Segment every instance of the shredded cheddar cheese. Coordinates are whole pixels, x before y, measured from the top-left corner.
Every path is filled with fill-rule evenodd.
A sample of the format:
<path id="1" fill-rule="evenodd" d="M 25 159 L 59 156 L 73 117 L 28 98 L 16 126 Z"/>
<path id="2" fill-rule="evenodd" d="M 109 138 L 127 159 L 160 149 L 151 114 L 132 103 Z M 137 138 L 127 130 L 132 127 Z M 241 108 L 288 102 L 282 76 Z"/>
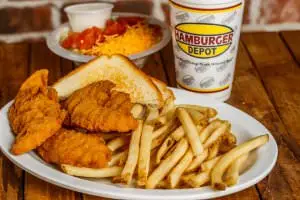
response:
<path id="1" fill-rule="evenodd" d="M 133 26 L 127 28 L 127 31 L 122 35 L 105 36 L 105 41 L 101 43 L 97 43 L 90 49 L 84 50 L 80 50 L 80 53 L 87 55 L 92 55 L 99 56 L 104 54 L 108 55 L 117 54 L 121 54 L 126 56 L 137 53 L 141 52 L 150 48 L 161 39 L 154 36 L 153 31 L 149 26 L 145 24 L 140 23 Z"/>

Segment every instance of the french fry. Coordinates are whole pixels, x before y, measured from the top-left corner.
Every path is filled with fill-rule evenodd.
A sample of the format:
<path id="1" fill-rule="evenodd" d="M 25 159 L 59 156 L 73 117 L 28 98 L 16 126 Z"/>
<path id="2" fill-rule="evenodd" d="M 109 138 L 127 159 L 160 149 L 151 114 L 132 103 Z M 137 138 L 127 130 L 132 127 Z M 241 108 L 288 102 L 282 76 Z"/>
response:
<path id="1" fill-rule="evenodd" d="M 167 179 L 170 184 L 171 189 L 172 188 L 175 188 L 178 184 L 180 180 L 181 175 L 183 174 L 185 170 L 189 165 L 191 162 L 193 158 L 193 153 L 191 149 L 189 148 L 183 157 L 179 162 L 172 170 L 168 176 Z"/>
<path id="2" fill-rule="evenodd" d="M 176 121 L 174 120 L 172 120 L 168 122 L 164 125 L 153 132 L 152 136 L 152 140 L 153 140 L 157 138 L 167 132 L 171 132 L 169 131 L 176 125 Z"/>
<path id="3" fill-rule="evenodd" d="M 182 105 L 178 105 L 177 107 L 180 107 L 193 109 L 197 110 L 205 114 L 207 114 L 208 117 L 211 118 L 215 117 L 217 115 L 217 111 L 213 108 L 200 106 L 198 105 L 180 104 Z"/>
<path id="4" fill-rule="evenodd" d="M 186 139 L 182 138 L 177 144 L 175 150 L 173 151 L 171 155 L 161 162 L 159 166 L 155 169 L 149 177 L 147 181 L 146 186 L 147 189 L 151 189 L 155 188 L 158 183 L 163 179 L 182 157 L 185 153 L 188 148 L 188 143 Z"/>
<path id="5" fill-rule="evenodd" d="M 131 110 L 131 112 L 132 116 L 136 119 L 142 119 L 140 120 L 144 119 L 144 118 L 146 114 L 146 107 L 142 105 L 137 103 L 138 104 L 134 104 Z"/>
<path id="6" fill-rule="evenodd" d="M 247 159 L 249 154 L 247 153 L 246 153 L 237 158 L 229 167 L 225 174 L 225 181 L 228 186 L 231 186 L 237 184 L 239 178 L 239 174 L 241 169 L 241 167 L 243 164 Z"/>
<path id="7" fill-rule="evenodd" d="M 172 138 L 172 137 L 168 136 L 170 137 L 167 137 L 165 141 L 163 143 L 158 150 L 156 157 L 156 164 L 159 164 L 162 158 L 165 154 L 176 142 L 177 141 Z"/>
<path id="8" fill-rule="evenodd" d="M 146 117 L 146 122 L 150 122 L 156 120 L 159 116 L 159 112 L 157 108 L 148 107 L 148 113 L 149 111 L 147 118 Z"/>
<path id="9" fill-rule="evenodd" d="M 169 121 L 173 120 L 174 118 L 175 113 L 176 109 L 177 108 L 172 108 L 172 109 L 167 112 L 168 113 L 163 114 L 157 118 L 157 121 L 162 124 L 164 125 L 165 124 Z"/>
<path id="10" fill-rule="evenodd" d="M 112 151 L 115 151 L 121 147 L 129 143 L 130 137 L 126 136 L 120 136 L 122 137 L 118 137 L 113 139 L 107 143 L 107 147 Z"/>
<path id="11" fill-rule="evenodd" d="M 231 133 L 230 132 L 226 132 L 222 137 L 222 142 L 229 146 L 235 145 L 237 141 L 236 137 Z"/>
<path id="12" fill-rule="evenodd" d="M 167 181 L 165 180 L 161 180 L 156 186 L 156 188 L 163 189 L 168 189 L 169 187 L 169 185 Z"/>
<path id="13" fill-rule="evenodd" d="M 178 141 L 183 137 L 185 133 L 184 134 L 184 130 L 182 126 L 180 126 L 172 132 L 170 136 L 171 137 L 176 141 Z"/>
<path id="14" fill-rule="evenodd" d="M 221 159 L 222 155 L 218 156 L 210 160 L 208 160 L 202 163 L 201 166 L 201 171 L 209 171 L 215 166 L 217 162 Z"/>
<path id="15" fill-rule="evenodd" d="M 187 110 L 193 121 L 196 125 L 200 125 L 203 120 L 207 119 L 205 115 L 206 114 L 204 114 L 197 110 L 188 108 L 185 110 Z"/>
<path id="16" fill-rule="evenodd" d="M 215 130 L 222 124 L 220 120 L 215 120 L 213 121 L 199 133 L 201 142 L 204 143 L 214 130 Z"/>
<path id="17" fill-rule="evenodd" d="M 122 156 L 120 158 L 118 163 L 116 164 L 119 166 L 124 166 L 127 160 L 128 156 L 128 149 L 126 149 L 124 154 L 122 154 Z"/>
<path id="18" fill-rule="evenodd" d="M 156 161 L 156 156 L 158 149 L 155 149 L 151 151 L 150 161 L 149 174 L 151 174 L 154 170 L 154 168 L 155 170 L 157 166 Z"/>
<path id="19" fill-rule="evenodd" d="M 208 155 L 207 159 L 210 160 L 216 157 L 219 151 L 220 143 L 220 141 L 217 141 L 211 145 L 210 148 L 208 148 L 209 155 Z"/>
<path id="20" fill-rule="evenodd" d="M 183 182 L 192 187 L 195 188 L 201 187 L 203 185 L 209 182 L 210 180 L 210 172 L 208 171 L 203 171 L 205 172 L 201 172 L 197 174 L 192 174 L 189 176 L 185 176 L 182 178 Z"/>
<path id="21" fill-rule="evenodd" d="M 168 124 L 160 128 L 161 129 L 163 128 L 164 130 L 159 130 L 159 129 L 156 131 L 162 131 L 162 134 L 158 133 L 160 134 L 160 136 L 155 138 L 154 140 L 153 138 L 153 134 L 155 134 L 154 132 L 152 135 L 152 143 L 151 148 L 152 150 L 161 145 L 172 130 L 175 128 L 176 124 L 177 123 L 171 123 L 173 124 L 169 125 Z M 167 128 L 164 127 L 166 126 Z"/>
<path id="22" fill-rule="evenodd" d="M 118 137 L 124 136 L 128 136 L 131 134 L 123 133 L 112 132 L 108 133 L 98 133 L 96 134 L 102 136 L 105 141 L 108 142 L 106 141 L 111 140 Z"/>
<path id="23" fill-rule="evenodd" d="M 235 145 L 229 146 L 223 143 L 221 143 L 219 148 L 219 152 L 222 154 L 226 153 L 235 147 L 237 146 Z"/>
<path id="24" fill-rule="evenodd" d="M 149 171 L 150 162 L 152 137 L 152 133 L 154 128 L 153 125 L 145 124 L 144 124 L 142 132 L 140 147 L 140 150 L 138 164 L 138 178 L 137 185 L 139 186 L 143 186 L 146 184 Z"/>
<path id="25" fill-rule="evenodd" d="M 170 133 L 166 131 L 165 133 L 157 138 L 156 137 L 153 141 L 152 139 L 151 150 L 152 150 L 156 148 L 162 144 L 168 135 Z"/>
<path id="26" fill-rule="evenodd" d="M 242 155 L 248 153 L 253 150 L 263 145 L 269 141 L 269 135 L 265 135 L 259 136 L 245 142 L 239 145 L 231 150 L 222 157 L 213 169 L 211 173 L 212 188 L 219 190 L 224 190 L 226 189 L 226 185 L 223 181 L 222 179 L 224 174 L 226 170 L 232 162 Z"/>
<path id="27" fill-rule="evenodd" d="M 194 171 L 198 169 L 203 162 L 203 161 L 207 159 L 208 153 L 208 149 L 204 149 L 204 151 L 202 152 L 203 153 L 195 157 L 194 158 L 188 167 L 185 171 L 185 173 L 193 172 Z"/>
<path id="28" fill-rule="evenodd" d="M 219 151 L 221 153 L 225 153 L 229 151 L 236 146 L 236 141 L 237 141 L 235 136 L 231 133 L 230 132 L 226 132 L 222 137 L 220 144 Z"/>
<path id="29" fill-rule="evenodd" d="M 168 157 L 172 154 L 176 147 L 176 145 L 172 146 L 172 148 L 168 150 L 168 152 L 164 155 L 163 159 L 167 158 Z"/>
<path id="30" fill-rule="evenodd" d="M 121 167 L 115 166 L 107 168 L 95 169 L 93 168 L 77 167 L 65 164 L 62 164 L 61 167 L 64 172 L 70 175 L 81 177 L 97 178 L 101 178 L 112 177 L 117 176 L 121 174 L 123 168 Z"/>
<path id="31" fill-rule="evenodd" d="M 123 157 L 126 156 L 127 156 L 128 152 L 128 150 L 125 150 L 125 151 L 117 153 L 113 155 L 112 156 L 111 161 L 110 159 L 109 166 L 119 165 L 118 164 Z"/>
<path id="32" fill-rule="evenodd" d="M 184 138 L 184 130 L 182 126 L 180 126 L 172 132 L 164 141 L 162 145 L 160 147 L 160 152 L 157 158 L 157 162 L 159 163 L 161 159 L 164 155 L 173 145 L 172 145 L 167 143 L 169 143 L 169 141 L 174 141 L 174 143 L 173 144 L 177 141 L 179 141 L 183 136 Z M 201 129 L 201 126 L 197 126 L 197 130 Z M 166 146 L 171 147 L 169 148 L 165 148 Z"/>
<path id="33" fill-rule="evenodd" d="M 187 137 L 192 150 L 195 156 L 200 155 L 203 151 L 203 147 L 201 142 L 200 139 L 198 131 L 190 116 L 187 111 L 183 108 L 178 108 L 177 111 L 177 115 L 179 119 L 182 124 L 184 130 Z"/>
<path id="34" fill-rule="evenodd" d="M 118 135 L 110 134 L 103 134 L 101 133 L 102 138 L 103 136 L 104 141 L 106 141 L 119 137 Z"/>
<path id="35" fill-rule="evenodd" d="M 192 173 L 185 174 L 181 176 L 181 180 L 187 179 L 186 180 L 196 175 L 197 173 L 194 172 Z"/>
<path id="36" fill-rule="evenodd" d="M 160 113 L 160 115 L 164 115 L 166 114 L 174 108 L 174 99 L 172 98 L 168 98 L 165 102 L 165 104 L 162 109 Z"/>
<path id="37" fill-rule="evenodd" d="M 163 157 L 173 145 L 175 142 L 180 140 L 184 135 L 184 130 L 182 126 L 181 126 L 176 129 L 165 139 L 163 143 L 160 147 L 157 153 L 156 161 L 157 165 Z"/>
<path id="38" fill-rule="evenodd" d="M 134 172 L 138 161 L 139 151 L 139 147 L 141 135 L 143 127 L 143 122 L 142 120 L 138 120 L 138 127 L 132 134 L 129 147 L 127 160 L 124 167 L 123 171 L 122 171 L 120 179 L 122 183 L 130 184 Z"/>
<path id="39" fill-rule="evenodd" d="M 217 141 L 221 135 L 222 135 L 227 131 L 230 126 L 230 124 L 226 121 L 227 122 L 223 122 L 209 137 L 204 143 L 203 145 L 205 149 L 206 148 L 210 147 L 213 143 Z"/>

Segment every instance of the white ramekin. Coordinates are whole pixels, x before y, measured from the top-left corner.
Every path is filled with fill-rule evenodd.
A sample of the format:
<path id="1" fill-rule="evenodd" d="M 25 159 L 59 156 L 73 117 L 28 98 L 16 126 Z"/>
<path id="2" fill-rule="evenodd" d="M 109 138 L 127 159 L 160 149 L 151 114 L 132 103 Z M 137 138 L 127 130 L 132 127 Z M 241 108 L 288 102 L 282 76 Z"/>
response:
<path id="1" fill-rule="evenodd" d="M 106 21 L 111 17 L 112 10 L 114 6 L 112 4 L 106 3 L 87 3 L 83 4 L 78 4 L 66 7 L 64 10 L 67 14 L 70 24 L 72 31 L 76 32 L 80 32 L 90 27 L 95 26 L 99 28 L 104 28 L 105 26 Z"/>

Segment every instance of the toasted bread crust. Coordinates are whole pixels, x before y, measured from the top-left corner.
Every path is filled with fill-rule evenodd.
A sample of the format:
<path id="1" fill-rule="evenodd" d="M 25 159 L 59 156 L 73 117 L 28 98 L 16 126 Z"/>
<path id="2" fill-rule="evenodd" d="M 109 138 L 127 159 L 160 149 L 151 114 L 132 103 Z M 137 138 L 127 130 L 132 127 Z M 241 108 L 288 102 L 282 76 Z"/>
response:
<path id="1" fill-rule="evenodd" d="M 136 75 L 143 77 L 144 80 L 153 90 L 154 91 L 157 98 L 159 108 L 160 107 L 162 107 L 164 103 L 163 99 L 162 94 L 157 86 L 152 82 L 151 78 L 135 66 L 133 62 L 126 57 L 122 55 L 117 54 L 115 55 L 109 56 L 105 55 L 98 57 L 92 60 L 87 63 L 83 64 L 79 67 L 72 71 L 68 74 L 65 76 L 61 78 L 56 82 L 54 83 L 52 87 L 56 87 L 64 81 L 76 74 L 81 72 L 82 70 L 91 65 L 92 65 L 98 61 L 98 59 L 107 58 L 108 60 L 115 59 L 113 58 L 119 59 L 125 62 L 127 66 L 125 66 L 131 68 L 131 70 L 133 70 Z M 76 88 L 79 89 L 81 88 Z"/>
<path id="2" fill-rule="evenodd" d="M 151 79 L 154 84 L 155 85 L 156 85 L 162 94 L 163 98 L 164 102 L 165 101 L 169 98 L 173 98 L 171 99 L 175 100 L 175 97 L 173 91 L 168 88 L 167 89 L 167 84 L 164 82 L 160 80 L 153 77 L 151 77 Z"/>

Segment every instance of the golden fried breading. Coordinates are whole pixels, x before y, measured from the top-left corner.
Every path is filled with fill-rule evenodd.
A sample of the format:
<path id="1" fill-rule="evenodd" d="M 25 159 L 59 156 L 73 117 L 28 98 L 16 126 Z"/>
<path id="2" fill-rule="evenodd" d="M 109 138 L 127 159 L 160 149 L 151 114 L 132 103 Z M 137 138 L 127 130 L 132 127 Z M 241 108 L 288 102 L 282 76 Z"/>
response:
<path id="1" fill-rule="evenodd" d="M 63 104 L 69 114 L 66 124 L 77 127 L 86 129 L 89 131 L 99 131 L 108 132 L 112 131 L 125 132 L 136 129 L 138 124 L 131 114 L 132 103 L 130 102 L 130 98 L 129 94 L 124 93 L 115 91 L 112 90 L 115 84 L 109 81 L 100 81 L 91 84 L 85 87 L 74 92 Z"/>
<path id="2" fill-rule="evenodd" d="M 48 70 L 41 70 L 36 72 L 23 83 L 17 95 L 13 104 L 10 108 L 8 114 L 9 120 L 13 131 L 16 135 L 16 139 L 11 149 L 11 152 L 17 155 L 30 151 L 40 145 L 60 129 L 66 115 L 66 111 L 61 110 L 56 91 L 53 89 L 47 89 L 48 74 Z"/>
<path id="3" fill-rule="evenodd" d="M 60 131 L 49 139 L 37 149 L 39 154 L 46 162 L 58 164 L 67 164 L 80 167 L 99 168 L 106 167 L 111 158 L 111 152 L 105 144 L 103 139 L 100 135 L 96 134 L 88 134 L 73 130 L 60 129 Z"/>

